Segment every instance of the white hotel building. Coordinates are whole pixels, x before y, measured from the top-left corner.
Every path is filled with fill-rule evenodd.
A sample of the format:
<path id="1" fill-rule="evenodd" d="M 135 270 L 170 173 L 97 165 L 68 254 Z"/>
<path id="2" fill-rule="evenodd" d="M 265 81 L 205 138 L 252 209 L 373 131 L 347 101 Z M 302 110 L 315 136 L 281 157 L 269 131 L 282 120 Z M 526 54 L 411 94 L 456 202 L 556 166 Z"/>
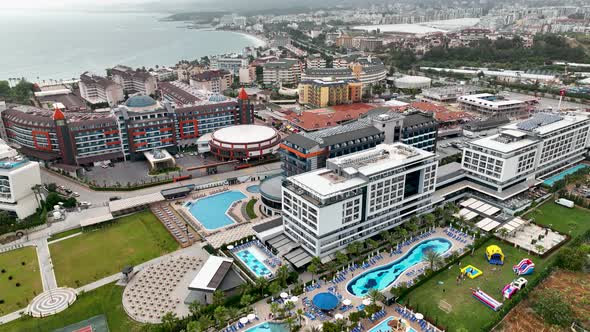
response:
<path id="1" fill-rule="evenodd" d="M 382 231 L 399 225 L 412 216 L 431 209 L 436 177 L 437 165 L 435 154 L 400 143 L 394 144 L 381 144 L 371 149 L 327 160 L 324 168 L 287 178 L 283 183 L 282 194 L 282 211 L 285 235 L 300 245 L 307 252 L 313 256 L 325 257 L 345 248 L 349 242 L 364 240 Z"/>
<path id="2" fill-rule="evenodd" d="M 35 213 L 38 206 L 38 201 L 32 189 L 36 185 L 41 184 L 40 167 L 38 163 L 30 161 L 20 156 L 16 150 L 10 147 L 2 140 L 0 140 L 0 210 L 8 212 L 17 216 L 18 218 L 23 219 Z"/>
<path id="3" fill-rule="evenodd" d="M 526 104 L 524 101 L 516 100 L 509 100 L 502 97 L 487 93 L 482 93 L 480 94 L 463 95 L 457 98 L 457 101 L 464 110 L 477 112 L 490 117 L 506 117 L 511 118 L 523 115 L 526 108 Z"/>
<path id="4" fill-rule="evenodd" d="M 518 185 L 526 184 L 525 188 L 537 183 L 536 179 L 543 178 L 550 174 L 569 166 L 584 159 L 590 145 L 590 118 L 584 115 L 575 114 L 539 113 L 529 119 L 502 127 L 498 134 L 469 142 L 463 152 L 462 167 L 469 179 L 474 182 L 496 191 L 501 192 Z"/>

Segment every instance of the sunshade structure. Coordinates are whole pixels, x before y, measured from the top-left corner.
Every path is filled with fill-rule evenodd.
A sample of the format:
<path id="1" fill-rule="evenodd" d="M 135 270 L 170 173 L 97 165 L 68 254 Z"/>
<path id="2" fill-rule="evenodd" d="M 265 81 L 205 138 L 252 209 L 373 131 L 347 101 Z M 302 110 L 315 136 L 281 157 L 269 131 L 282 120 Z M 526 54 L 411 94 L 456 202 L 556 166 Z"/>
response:
<path id="1" fill-rule="evenodd" d="M 314 305 L 318 308 L 322 310 L 326 310 L 326 311 L 335 309 L 338 305 L 339 301 L 337 297 L 334 294 L 326 292 L 322 292 L 324 293 L 319 293 L 314 296 L 312 301 Z"/>
<path id="2" fill-rule="evenodd" d="M 480 221 L 475 225 L 479 228 L 487 232 L 491 231 L 492 230 L 500 225 L 500 223 L 489 218 L 484 218 L 484 219 Z"/>

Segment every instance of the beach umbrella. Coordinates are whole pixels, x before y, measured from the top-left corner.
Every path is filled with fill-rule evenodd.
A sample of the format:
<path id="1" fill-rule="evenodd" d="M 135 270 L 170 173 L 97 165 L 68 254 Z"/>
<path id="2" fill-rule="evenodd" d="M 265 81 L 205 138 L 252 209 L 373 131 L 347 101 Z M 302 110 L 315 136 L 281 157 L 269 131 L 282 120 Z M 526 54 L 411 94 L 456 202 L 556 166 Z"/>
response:
<path id="1" fill-rule="evenodd" d="M 290 299 L 290 301 L 295 303 L 299 300 L 297 296 L 292 296 Z"/>
<path id="2" fill-rule="evenodd" d="M 243 324 L 247 324 L 249 321 L 247 317 L 243 317 L 241 318 L 240 318 L 239 322 Z"/>
<path id="3" fill-rule="evenodd" d="M 343 319 L 344 317 L 342 314 L 338 313 L 336 314 L 335 314 L 334 318 L 338 320 L 339 319 Z"/>
<path id="4" fill-rule="evenodd" d="M 281 298 L 285 299 L 289 297 L 289 296 L 286 292 L 282 292 L 280 295 Z"/>
<path id="5" fill-rule="evenodd" d="M 347 306 L 350 305 L 351 305 L 351 300 L 349 299 L 345 299 L 344 301 L 343 299 L 343 304 Z"/>
<path id="6" fill-rule="evenodd" d="M 415 317 L 417 320 L 421 320 L 425 318 L 424 317 L 423 314 L 419 313 L 417 313 L 416 312 Z"/>
<path id="7" fill-rule="evenodd" d="M 363 305 L 367 306 L 371 304 L 371 300 L 367 298 L 365 299 L 363 299 L 362 302 Z"/>
<path id="8" fill-rule="evenodd" d="M 247 318 L 249 321 L 253 321 L 256 317 L 256 315 L 251 313 L 252 314 L 249 314 L 248 313 Z"/>

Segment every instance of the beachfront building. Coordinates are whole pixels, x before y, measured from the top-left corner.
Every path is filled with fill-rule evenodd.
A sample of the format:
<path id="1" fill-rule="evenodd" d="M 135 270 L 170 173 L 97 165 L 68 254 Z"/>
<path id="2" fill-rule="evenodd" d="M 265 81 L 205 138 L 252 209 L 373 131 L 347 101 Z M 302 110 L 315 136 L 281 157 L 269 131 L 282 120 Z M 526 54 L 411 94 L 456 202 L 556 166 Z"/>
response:
<path id="1" fill-rule="evenodd" d="M 150 73 L 139 70 L 135 70 L 126 66 L 118 65 L 110 70 L 112 80 L 123 87 L 124 92 L 128 94 L 155 95 L 157 88 L 157 78 Z"/>
<path id="2" fill-rule="evenodd" d="M 87 102 L 92 105 L 99 105 L 104 104 L 109 106 L 113 106 L 124 100 L 124 96 L 123 87 L 115 82 L 107 78 L 85 72 L 80 76 L 79 87 L 81 97 Z"/>
<path id="3" fill-rule="evenodd" d="M 243 68 L 248 68 L 248 59 L 239 57 L 224 56 L 215 57 L 211 58 L 210 63 L 210 68 L 214 70 L 225 70 L 230 72 L 234 76 L 239 75 L 239 70 Z"/>
<path id="4" fill-rule="evenodd" d="M 317 79 L 313 80 L 303 81 L 298 85 L 299 95 L 299 103 L 303 105 L 310 105 L 317 108 L 351 103 L 360 102 L 362 98 L 362 83 L 354 80 L 340 80 L 336 81 L 329 79 Z"/>
<path id="5" fill-rule="evenodd" d="M 233 79 L 233 75 L 229 71 L 221 69 L 223 70 L 212 70 L 204 71 L 200 73 L 192 75 L 190 79 L 190 86 L 194 87 L 200 90 L 204 90 L 219 94 L 232 87 Z"/>
<path id="6" fill-rule="evenodd" d="M 523 115 L 526 108 L 526 104 L 524 101 L 516 100 L 508 100 L 503 98 L 503 97 L 487 93 L 483 93 L 479 94 L 474 94 L 461 96 L 457 98 L 459 105 L 465 110 L 479 113 L 489 117 L 518 117 Z"/>
<path id="7" fill-rule="evenodd" d="M 271 86 L 294 85 L 300 81 L 303 70 L 302 63 L 296 59 L 279 59 L 278 61 L 274 61 L 263 64 L 263 84 L 266 86 Z"/>
<path id="8" fill-rule="evenodd" d="M 431 200 L 435 187 L 437 164 L 434 154 L 399 143 L 378 145 L 374 148 L 340 157 L 328 159 L 324 168 L 287 178 L 283 183 L 282 202 L 282 212 L 285 235 L 300 245 L 310 255 L 325 258 L 344 248 L 351 242 L 364 240 L 381 232 L 400 225 L 412 216 L 429 210 L 432 206 Z"/>
<path id="9" fill-rule="evenodd" d="M 584 159 L 590 145 L 590 119 L 587 115 L 575 114 L 539 113 L 526 120 L 502 127 L 499 134 L 483 138 L 469 142 L 463 151 L 462 168 L 471 181 L 499 192 L 511 190 L 519 186 L 525 189 L 537 183 L 537 179 L 558 171 Z"/>
<path id="10" fill-rule="evenodd" d="M 302 80 L 312 80 L 329 78 L 333 80 L 357 80 L 362 83 L 364 88 L 367 88 L 371 85 L 378 84 L 385 81 L 388 72 L 387 69 L 381 60 L 375 57 L 363 57 L 353 56 L 351 57 L 335 59 L 333 64 L 334 68 L 308 68 L 302 76 Z"/>
<path id="11" fill-rule="evenodd" d="M 37 185 L 41 184 L 40 168 L 37 162 L 30 161 L 22 156 L 14 149 L 8 146 L 5 141 L 0 140 L 0 210 L 4 211 L 21 219 L 23 219 L 33 214 L 39 205 L 40 197 L 35 194 L 32 188 Z"/>

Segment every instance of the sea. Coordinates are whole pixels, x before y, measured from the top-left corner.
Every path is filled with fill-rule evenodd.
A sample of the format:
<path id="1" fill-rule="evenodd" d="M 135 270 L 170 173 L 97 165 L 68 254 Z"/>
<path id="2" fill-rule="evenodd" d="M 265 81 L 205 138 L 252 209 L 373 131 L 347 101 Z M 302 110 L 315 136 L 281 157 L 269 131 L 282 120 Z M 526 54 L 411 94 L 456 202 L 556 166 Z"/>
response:
<path id="1" fill-rule="evenodd" d="M 32 82 L 48 82 L 52 80 L 71 80 L 86 71 L 104 75 L 105 69 L 120 64 L 136 67 L 172 66 L 180 60 L 193 60 L 201 57 L 242 51 L 247 46 L 262 46 L 265 42 L 250 35 L 226 31 L 187 29 L 187 23 L 161 21 L 167 14 L 149 13 L 47 12 L 30 11 L 0 11 L 0 80 L 23 77 Z"/>

